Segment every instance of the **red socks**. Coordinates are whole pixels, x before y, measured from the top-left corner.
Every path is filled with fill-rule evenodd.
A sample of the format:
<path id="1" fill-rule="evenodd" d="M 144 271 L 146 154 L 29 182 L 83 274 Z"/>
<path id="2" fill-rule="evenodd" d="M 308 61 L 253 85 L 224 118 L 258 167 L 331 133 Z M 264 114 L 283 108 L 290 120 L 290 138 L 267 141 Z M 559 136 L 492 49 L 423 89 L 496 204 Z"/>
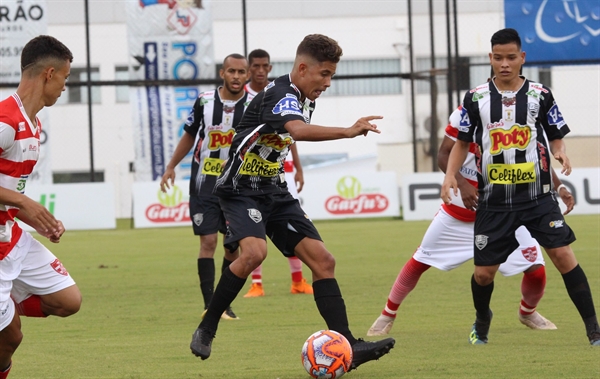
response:
<path id="1" fill-rule="evenodd" d="M 541 299 L 543 295 L 546 283 L 546 278 L 545 267 L 542 266 L 532 272 L 524 273 L 521 286 L 522 297 L 520 309 L 520 314 L 525 315 L 529 315 L 535 312 L 536 307 Z"/>
<path id="2" fill-rule="evenodd" d="M 19 303 L 15 303 L 16 309 L 19 315 L 23 316 L 32 317 L 48 317 L 43 312 L 41 308 L 41 297 L 37 295 L 33 295 Z"/>
<path id="3" fill-rule="evenodd" d="M 389 294 L 386 306 L 382 312 L 382 315 L 395 318 L 399 306 L 409 293 L 414 289 L 420 278 L 420 277 L 430 266 L 417 261 L 411 257 L 401 270 Z"/>
<path id="4" fill-rule="evenodd" d="M 0 379 L 7 379 L 9 373 L 12 366 L 12 364 L 9 364 L 8 368 L 5 369 L 5 371 L 0 371 Z"/>

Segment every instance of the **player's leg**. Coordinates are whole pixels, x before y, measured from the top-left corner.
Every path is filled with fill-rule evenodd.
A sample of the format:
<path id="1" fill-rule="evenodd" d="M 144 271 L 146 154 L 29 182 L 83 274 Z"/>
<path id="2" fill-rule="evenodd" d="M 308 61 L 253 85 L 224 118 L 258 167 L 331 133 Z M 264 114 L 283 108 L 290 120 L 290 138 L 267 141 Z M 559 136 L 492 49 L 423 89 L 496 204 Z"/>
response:
<path id="1" fill-rule="evenodd" d="M 265 295 L 263 286 L 262 281 L 262 264 L 252 271 L 251 276 L 252 281 L 251 286 L 248 292 L 243 296 L 246 298 L 256 297 L 260 297 Z"/>
<path id="2" fill-rule="evenodd" d="M 313 289 L 311 285 L 307 282 L 303 276 L 302 269 L 302 263 L 296 256 L 288 258 L 288 262 L 290 267 L 292 282 L 290 292 L 293 294 L 313 294 Z"/>
<path id="3" fill-rule="evenodd" d="M 519 246 L 499 268 L 499 272 L 505 276 L 511 276 L 523 273 L 521 288 L 522 297 L 520 301 L 518 316 L 521 323 L 533 329 L 544 330 L 555 330 L 556 326 L 539 313 L 536 308 L 544 293 L 546 282 L 545 264 L 541 248 L 537 242 L 525 227 L 521 226 L 516 230 L 515 235 L 518 242 Z"/>
<path id="4" fill-rule="evenodd" d="M 597 318 L 590 287 L 586 275 L 578 263 L 570 244 L 575 241 L 575 235 L 564 219 L 556 200 L 535 207 L 532 211 L 522 214 L 523 222 L 534 238 L 542 245 L 555 266 L 562 275 L 568 294 L 578 311 L 585 325 L 587 336 L 591 344 L 595 346 L 600 346 L 600 329 Z"/>
<path id="5" fill-rule="evenodd" d="M 455 268 L 468 260 L 472 259 L 473 223 L 460 221 L 451 216 L 441 209 L 436 215 L 429 226 L 417 250 L 401 269 L 390 291 L 386 304 L 381 313 L 367 332 L 367 336 L 383 335 L 388 334 L 392 327 L 401 303 L 416 286 L 422 274 L 432 266 L 445 271 Z"/>
<path id="6" fill-rule="evenodd" d="M 228 269 L 235 259 L 236 260 L 239 256 L 239 248 L 232 252 L 232 251 L 227 248 L 224 248 L 224 255 L 222 267 L 221 272 L 221 276 Z M 238 320 L 240 319 L 233 311 L 231 306 L 228 306 L 221 316 L 222 319 L 231 320 Z M 223 233 L 224 235 L 224 230 Z"/>
<path id="7" fill-rule="evenodd" d="M 7 379 L 11 366 L 11 358 L 23 339 L 23 335 L 21 331 L 21 325 L 19 316 L 15 311 L 13 302 L 7 294 L 7 301 L 0 301 L 0 379 Z"/>
<path id="8" fill-rule="evenodd" d="M 231 304 L 242 288 L 251 272 L 266 258 L 267 249 L 265 225 L 268 212 L 268 207 L 258 200 L 247 197 L 233 197 L 220 200 L 221 208 L 228 222 L 224 245 L 228 249 L 232 251 L 239 249 L 240 253 L 238 258 L 223 272 L 202 321 L 194 333 L 190 347 L 193 354 L 200 357 L 204 360 L 210 356 L 212 341 L 215 337 L 219 321 L 223 313 Z M 250 215 L 247 209 L 255 209 L 254 213 Z"/>
<path id="9" fill-rule="evenodd" d="M 200 248 L 197 261 L 197 265 L 200 288 L 203 298 L 205 311 L 207 309 L 212 297 L 214 291 L 215 273 L 215 269 L 214 256 L 218 239 L 218 234 L 216 233 L 201 235 L 199 236 L 200 244 Z"/>
<path id="10" fill-rule="evenodd" d="M 508 212 L 494 212 L 478 210 L 474 228 L 474 262 L 475 266 L 474 273 L 471 279 L 471 287 L 476 316 L 469 338 L 470 344 L 485 344 L 488 340 L 488 335 L 492 317 L 492 312 L 490 308 L 491 297 L 494 289 L 494 278 L 500 264 L 505 262 L 508 257 L 519 245 L 515 237 L 515 231 L 519 225 L 515 214 Z"/>

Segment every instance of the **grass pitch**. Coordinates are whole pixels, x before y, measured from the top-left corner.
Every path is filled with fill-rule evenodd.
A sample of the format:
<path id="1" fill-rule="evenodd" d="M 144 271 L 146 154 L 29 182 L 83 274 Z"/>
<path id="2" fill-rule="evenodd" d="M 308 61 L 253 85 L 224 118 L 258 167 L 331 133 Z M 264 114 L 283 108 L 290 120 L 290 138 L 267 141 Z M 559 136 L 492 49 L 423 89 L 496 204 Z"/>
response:
<path id="1" fill-rule="evenodd" d="M 221 321 L 210 359 L 202 361 L 191 354 L 189 348 L 191 336 L 200 320 L 202 302 L 196 270 L 199 243 L 190 228 L 131 230 L 127 222 L 121 222 L 119 230 L 68 232 L 59 245 L 47 244 L 62 261 L 79 285 L 84 297 L 81 312 L 69 318 L 22 319 L 25 338 L 14 356 L 10 379 L 53 378 L 69 379 L 102 378 L 142 379 L 153 378 L 305 379 L 309 377 L 301 366 L 300 353 L 303 342 L 310 334 L 325 327 L 311 295 L 290 295 L 290 275 L 287 260 L 270 244 L 268 258 L 262 266 L 266 297 L 246 299 L 240 295 L 232 305 L 241 321 Z M 470 346 L 467 339 L 474 317 L 470 288 L 471 262 L 451 272 L 442 272 L 432 268 L 423 275 L 419 284 L 402 305 L 391 335 L 396 338 L 396 347 L 379 361 L 365 364 L 345 377 L 350 378 L 600 378 L 600 349 L 589 346 L 581 319 L 569 298 L 558 271 L 548 261 L 546 294 L 538 307 L 539 312 L 559 326 L 556 331 L 533 331 L 520 324 L 517 317 L 521 276 L 505 278 L 498 274 L 492 302 L 494 317 L 487 346 Z M 356 337 L 362 337 L 383 308 L 390 289 L 400 269 L 418 245 L 429 222 L 409 222 L 393 219 L 315 223 L 329 250 L 337 257 L 336 275 L 346 302 L 351 328 Z M 578 238 L 573 247 L 591 285 L 597 310 L 600 303 L 600 215 L 567 217 Z M 216 253 L 217 272 L 221 265 L 222 251 Z M 305 267 L 304 274 L 310 280 L 309 270 Z"/>

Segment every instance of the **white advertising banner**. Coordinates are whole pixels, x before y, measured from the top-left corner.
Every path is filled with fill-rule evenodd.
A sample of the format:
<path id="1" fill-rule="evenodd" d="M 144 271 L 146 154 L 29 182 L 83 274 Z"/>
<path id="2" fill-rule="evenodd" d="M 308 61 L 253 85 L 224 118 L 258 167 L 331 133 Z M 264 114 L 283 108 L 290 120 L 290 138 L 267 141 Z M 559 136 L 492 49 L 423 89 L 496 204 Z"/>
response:
<path id="1" fill-rule="evenodd" d="M 175 182 L 167 193 L 160 192 L 159 181 L 149 182 L 135 182 L 133 185 L 133 191 L 134 222 L 135 228 L 169 227 L 178 226 L 191 226 L 189 210 L 189 181 L 180 180 Z"/>
<path id="2" fill-rule="evenodd" d="M 305 174 L 305 185 L 299 195 L 302 203 L 302 208 L 312 220 L 331 219 L 378 217 L 399 216 L 398 190 L 395 172 L 360 173 L 356 174 L 341 172 L 335 175 L 327 174 Z"/>
<path id="3" fill-rule="evenodd" d="M 402 204 L 404 220 L 431 220 L 439 209 L 441 204 L 440 194 L 444 173 L 416 173 L 402 176 Z M 570 215 L 585 214 L 600 214 L 600 168 L 574 168 L 570 176 L 558 175 L 574 196 L 576 203 L 574 208 Z M 567 209 L 559 199 L 561 210 Z"/>
<path id="4" fill-rule="evenodd" d="M 34 37 L 47 33 L 47 23 L 46 0 L 1 0 L 0 5 L 0 83 L 19 83 L 21 75 L 21 52 L 26 43 Z M 52 184 L 52 176 L 48 141 L 49 117 L 43 109 L 38 115 L 42 125 L 42 133 L 40 137 L 41 148 L 39 160 L 28 180 L 45 184 Z M 0 89 L 0 101 L 16 92 L 16 87 Z"/>
<path id="5" fill-rule="evenodd" d="M 140 0 L 127 2 L 127 16 L 128 42 L 131 62 L 129 72 L 131 80 L 196 79 L 216 77 L 213 54 L 212 22 L 209 0 Z M 200 91 L 199 87 L 146 86 L 148 87 L 131 87 L 130 94 L 134 128 L 136 181 L 152 181 L 161 177 L 183 132 L 183 126 Z M 188 179 L 191 171 L 192 154 L 190 152 L 176 168 L 177 178 Z"/>
<path id="6" fill-rule="evenodd" d="M 116 228 L 115 197 L 113 183 L 54 184 L 48 185 L 27 182 L 26 196 L 37 201 L 49 210 L 56 218 L 62 222 L 66 230 L 81 230 L 112 229 Z M 21 222 L 20 224 L 24 230 L 33 231 L 31 227 Z"/>

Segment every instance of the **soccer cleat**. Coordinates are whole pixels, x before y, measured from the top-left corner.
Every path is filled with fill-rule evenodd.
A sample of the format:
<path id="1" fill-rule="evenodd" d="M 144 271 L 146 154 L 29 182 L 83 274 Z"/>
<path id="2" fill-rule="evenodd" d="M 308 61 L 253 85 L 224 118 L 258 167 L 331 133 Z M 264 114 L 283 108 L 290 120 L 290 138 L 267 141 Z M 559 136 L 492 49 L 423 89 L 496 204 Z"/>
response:
<path id="1" fill-rule="evenodd" d="M 383 315 L 380 315 L 375 321 L 367 332 L 367 336 L 378 336 L 387 335 L 390 331 L 393 325 L 395 318 Z"/>
<path id="2" fill-rule="evenodd" d="M 291 288 L 290 292 L 293 294 L 313 294 L 313 289 L 311 285 L 307 283 L 305 279 L 303 277 L 302 281 L 298 282 L 292 282 Z"/>
<path id="3" fill-rule="evenodd" d="M 598 339 L 594 340 L 591 340 L 590 343 L 592 346 L 600 346 L 600 337 L 599 335 Z"/>
<path id="4" fill-rule="evenodd" d="M 228 307 L 223 313 L 221 316 L 221 319 L 228 320 L 239 320 L 240 318 L 233 312 L 231 307 Z"/>
<path id="5" fill-rule="evenodd" d="M 201 328 L 197 328 L 192 337 L 192 340 L 190 344 L 190 348 L 192 352 L 195 356 L 199 357 L 204 360 L 210 357 L 212 341 L 215 337 L 215 332 L 205 327 Z"/>
<path id="6" fill-rule="evenodd" d="M 532 329 L 541 330 L 556 330 L 557 328 L 555 324 L 548 320 L 543 316 L 536 311 L 529 315 L 524 315 L 519 312 L 519 321 L 523 324 Z"/>
<path id="7" fill-rule="evenodd" d="M 362 339 L 358 339 L 356 343 L 352 345 L 353 359 L 349 371 L 355 369 L 362 364 L 374 360 L 378 360 L 382 356 L 386 354 L 394 347 L 395 341 L 393 338 L 387 338 L 382 340 L 373 342 L 365 341 Z"/>
<path id="8" fill-rule="evenodd" d="M 469 336 L 469 343 L 473 345 L 483 344 L 487 344 L 488 340 L 488 335 L 492 317 L 494 316 L 490 308 L 489 313 L 490 319 L 487 321 L 481 321 L 477 316 Z"/>
<path id="9" fill-rule="evenodd" d="M 243 297 L 246 298 L 256 297 L 260 297 L 265 295 L 263 287 L 261 283 L 252 283 L 252 284 L 249 290 Z"/>

